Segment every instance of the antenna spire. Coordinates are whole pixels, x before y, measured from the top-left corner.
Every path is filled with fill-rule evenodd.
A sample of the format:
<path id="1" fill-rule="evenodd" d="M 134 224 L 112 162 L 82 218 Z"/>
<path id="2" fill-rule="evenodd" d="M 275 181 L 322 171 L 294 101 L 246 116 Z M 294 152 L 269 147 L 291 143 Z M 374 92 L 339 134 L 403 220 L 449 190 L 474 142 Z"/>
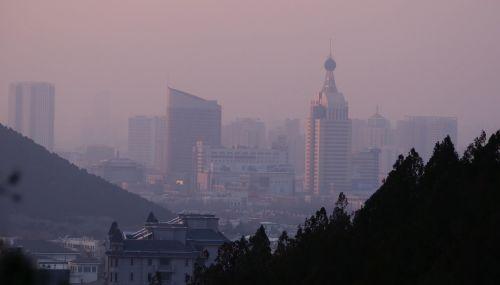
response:
<path id="1" fill-rule="evenodd" d="M 332 38 L 330 38 L 330 52 L 329 55 L 331 59 L 332 56 Z"/>

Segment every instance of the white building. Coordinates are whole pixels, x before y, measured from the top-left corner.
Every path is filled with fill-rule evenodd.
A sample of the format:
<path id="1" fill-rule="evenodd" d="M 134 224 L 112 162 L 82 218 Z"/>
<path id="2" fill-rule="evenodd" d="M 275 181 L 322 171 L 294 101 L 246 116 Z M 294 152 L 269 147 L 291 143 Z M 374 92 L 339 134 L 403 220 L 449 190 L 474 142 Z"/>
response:
<path id="1" fill-rule="evenodd" d="M 76 259 L 69 262 L 70 274 L 70 284 L 82 284 L 94 282 L 98 280 L 99 268 L 100 263 L 98 259 L 89 257 L 80 257 Z"/>
<path id="2" fill-rule="evenodd" d="M 198 214 L 181 214 L 177 217 L 167 222 L 159 222 L 151 212 L 143 228 L 135 232 L 127 234 L 122 232 L 114 222 L 109 231 L 109 246 L 106 254 L 107 258 L 106 265 L 106 284 L 134 285 L 150 284 L 155 279 L 160 284 L 177 285 L 186 284 L 193 272 L 195 263 L 209 265 L 213 263 L 217 256 L 219 247 L 228 240 L 218 231 L 218 219 L 214 215 Z"/>
<path id="3" fill-rule="evenodd" d="M 15 240 L 12 246 L 19 248 L 29 256 L 33 258 L 39 270 L 45 270 L 47 276 L 54 284 L 58 284 L 64 280 L 73 284 L 83 284 L 97 281 L 99 272 L 98 271 L 100 263 L 98 259 L 90 257 L 83 257 L 81 253 L 75 249 L 68 249 L 55 242 L 40 240 Z"/>
<path id="4" fill-rule="evenodd" d="M 88 256 L 90 256 L 98 258 L 103 256 L 105 248 L 104 247 L 104 242 L 100 240 L 96 240 L 95 238 L 85 237 L 65 237 L 57 239 L 55 242 L 60 244 L 68 249 L 75 250 L 84 253 Z"/>
<path id="5" fill-rule="evenodd" d="M 193 150 L 196 177 L 195 178 L 197 190 L 202 191 L 228 190 L 233 191 L 245 191 L 266 194 L 288 195 L 294 193 L 294 171 L 292 166 L 288 162 L 286 150 L 275 149 L 239 148 L 212 147 L 204 144 L 199 140 Z"/>
<path id="6" fill-rule="evenodd" d="M 10 84 L 9 90 L 9 99 L 8 122 L 9 126 L 18 132 L 32 139 L 35 143 L 39 144 L 52 151 L 54 147 L 54 107 L 55 89 L 53 84 L 45 82 L 17 82 Z"/>

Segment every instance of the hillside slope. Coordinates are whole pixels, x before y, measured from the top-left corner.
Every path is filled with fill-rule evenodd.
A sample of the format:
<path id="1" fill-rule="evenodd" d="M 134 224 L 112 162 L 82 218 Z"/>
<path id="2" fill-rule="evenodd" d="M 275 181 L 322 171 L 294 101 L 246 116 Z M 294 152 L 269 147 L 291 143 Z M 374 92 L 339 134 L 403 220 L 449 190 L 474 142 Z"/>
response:
<path id="1" fill-rule="evenodd" d="M 55 154 L 51 153 L 31 140 L 0 124 L 0 177 L 4 177 L 15 170 L 20 172 L 22 178 L 13 190 L 22 195 L 22 200 L 17 204 L 0 197 L 0 211 L 10 217 L 8 228 L 8 234 L 32 234 L 37 233 L 48 235 L 77 234 L 100 234 L 105 232 L 109 226 L 109 221 L 118 220 L 126 227 L 143 223 L 148 213 L 152 211 L 163 219 L 173 215 L 164 208 L 126 191 L 108 182 L 77 167 Z M 3 227 L 7 221 L 3 220 Z"/>

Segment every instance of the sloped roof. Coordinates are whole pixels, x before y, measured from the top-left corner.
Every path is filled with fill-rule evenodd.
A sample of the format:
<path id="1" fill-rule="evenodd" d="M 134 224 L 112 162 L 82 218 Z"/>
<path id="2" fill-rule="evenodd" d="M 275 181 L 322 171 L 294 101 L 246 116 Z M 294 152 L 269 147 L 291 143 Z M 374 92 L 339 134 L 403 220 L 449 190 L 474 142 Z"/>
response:
<path id="1" fill-rule="evenodd" d="M 187 239 L 191 241 L 202 241 L 219 242 L 223 243 L 229 240 L 221 233 L 217 231 L 210 229 L 189 229 L 187 233 Z"/>
<path id="2" fill-rule="evenodd" d="M 154 252 L 192 252 L 193 248 L 190 247 L 183 244 L 179 241 L 175 240 L 124 240 L 124 251 L 131 251 Z"/>

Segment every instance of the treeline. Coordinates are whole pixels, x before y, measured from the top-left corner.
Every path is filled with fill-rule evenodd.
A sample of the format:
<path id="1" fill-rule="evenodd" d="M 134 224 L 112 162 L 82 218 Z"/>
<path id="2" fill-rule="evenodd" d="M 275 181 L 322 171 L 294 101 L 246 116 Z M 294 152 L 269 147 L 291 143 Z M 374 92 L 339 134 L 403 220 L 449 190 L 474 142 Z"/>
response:
<path id="1" fill-rule="evenodd" d="M 191 279 L 191 284 L 500 284 L 500 131 L 487 138 L 484 132 L 467 149 L 462 157 L 458 155 L 449 137 L 436 144 L 432 158 L 424 165 L 422 160 L 413 149 L 406 157 L 400 156 L 382 186 L 365 204 L 363 208 L 352 214 L 347 212 L 347 200 L 341 193 L 332 213 L 328 214 L 323 207 L 299 228 L 296 237 L 288 237 L 285 231 L 281 236 L 276 250 L 272 253 L 269 241 L 262 226 L 249 240 L 242 239 L 222 246 L 216 263 L 208 268 L 198 267 Z"/>

